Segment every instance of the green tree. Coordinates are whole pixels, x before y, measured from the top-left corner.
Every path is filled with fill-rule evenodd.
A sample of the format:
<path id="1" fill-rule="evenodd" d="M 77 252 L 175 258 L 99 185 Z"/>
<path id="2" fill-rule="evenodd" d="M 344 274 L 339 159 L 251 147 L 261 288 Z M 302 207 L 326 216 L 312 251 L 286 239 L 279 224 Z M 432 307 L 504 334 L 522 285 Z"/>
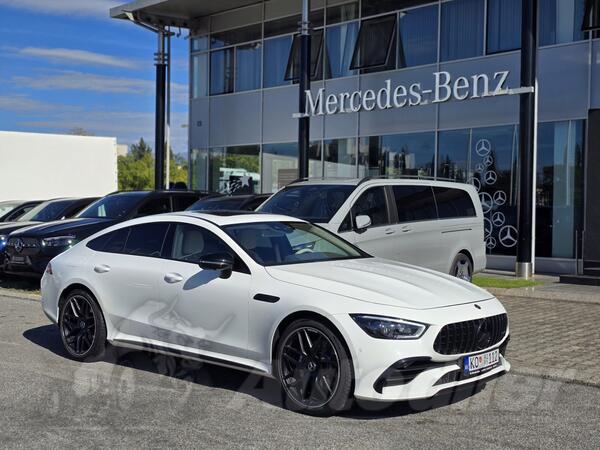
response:
<path id="1" fill-rule="evenodd" d="M 150 154 L 146 154 L 137 159 L 131 154 L 124 156 L 119 156 L 118 161 L 118 178 L 119 190 L 148 190 L 153 188 L 154 178 L 154 157 Z"/>
<path id="2" fill-rule="evenodd" d="M 149 190 L 154 188 L 154 157 L 151 149 L 142 138 L 138 144 L 132 144 L 130 154 L 118 157 L 118 182 L 120 190 Z M 183 155 L 175 154 L 170 150 L 169 179 L 170 183 L 182 182 L 188 184 L 188 164 L 187 160 Z"/>
<path id="3" fill-rule="evenodd" d="M 147 156 L 152 156 L 152 148 L 145 142 L 143 138 L 141 138 L 137 144 L 132 144 L 130 148 L 130 153 L 135 160 L 140 160 Z"/>

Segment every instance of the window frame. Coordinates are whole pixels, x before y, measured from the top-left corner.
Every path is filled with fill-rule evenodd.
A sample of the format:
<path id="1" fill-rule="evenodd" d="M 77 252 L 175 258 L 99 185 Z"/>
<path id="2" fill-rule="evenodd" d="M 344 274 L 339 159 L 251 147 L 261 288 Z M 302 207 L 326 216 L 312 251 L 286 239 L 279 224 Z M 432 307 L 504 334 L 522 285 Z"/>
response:
<path id="1" fill-rule="evenodd" d="M 395 42 L 396 46 L 394 50 L 397 54 L 397 39 L 393 40 L 396 35 L 398 26 L 398 13 L 397 11 L 391 14 L 386 14 L 365 18 L 360 20 L 360 25 L 350 63 L 349 70 L 358 70 L 373 69 L 379 67 L 385 67 L 389 64 L 390 56 Z M 354 63 L 357 59 L 361 41 L 361 36 L 364 24 L 368 22 L 385 19 L 383 18 L 393 18 L 393 25 L 391 28 L 391 33 L 389 36 L 388 46 L 385 61 L 381 64 L 373 64 L 367 65 Z M 397 60 L 395 66 L 393 70 L 396 70 L 397 66 Z"/>

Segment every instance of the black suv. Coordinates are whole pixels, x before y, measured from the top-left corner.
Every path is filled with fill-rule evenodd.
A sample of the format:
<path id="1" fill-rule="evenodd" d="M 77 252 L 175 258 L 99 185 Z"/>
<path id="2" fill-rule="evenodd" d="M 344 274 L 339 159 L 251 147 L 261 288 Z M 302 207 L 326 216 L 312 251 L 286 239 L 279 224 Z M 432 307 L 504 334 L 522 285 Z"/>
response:
<path id="1" fill-rule="evenodd" d="M 5 222 L 10 222 L 15 221 L 35 207 L 41 203 L 41 201 L 8 201 L 4 202 L 0 202 L 0 211 L 4 211 L 0 213 L 0 223 Z"/>
<path id="2" fill-rule="evenodd" d="M 18 231 L 9 235 L 5 250 L 4 271 L 9 274 L 36 277 L 41 277 L 49 261 L 55 256 L 63 252 L 79 241 L 101 230 L 120 222 L 138 217 L 176 211 L 182 211 L 201 198 L 206 197 L 207 193 L 188 191 L 130 191 L 110 194 L 91 204 L 73 219 L 48 223 Z"/>
<path id="3" fill-rule="evenodd" d="M 15 220 L 0 223 L 0 274 L 2 271 L 2 264 L 5 259 L 5 247 L 9 238 L 9 234 L 17 230 L 25 228 L 45 222 L 56 221 L 66 219 L 74 216 L 97 198 L 60 198 L 42 202 Z"/>
<path id="4" fill-rule="evenodd" d="M 186 209 L 189 211 L 209 211 L 214 210 L 241 211 L 254 211 L 272 195 L 270 194 L 243 194 L 235 195 L 221 196 L 215 196 L 199 200 L 188 208 Z"/>

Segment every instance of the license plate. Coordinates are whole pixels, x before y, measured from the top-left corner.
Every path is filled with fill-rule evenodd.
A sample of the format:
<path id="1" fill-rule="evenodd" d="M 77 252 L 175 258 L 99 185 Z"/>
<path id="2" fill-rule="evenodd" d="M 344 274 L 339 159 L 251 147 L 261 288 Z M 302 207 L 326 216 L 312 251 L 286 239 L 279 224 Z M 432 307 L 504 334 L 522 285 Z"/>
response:
<path id="1" fill-rule="evenodd" d="M 499 348 L 485 353 L 471 356 L 465 356 L 463 360 L 463 365 L 464 375 L 471 376 L 483 373 L 493 369 L 499 364 Z"/>
<path id="2" fill-rule="evenodd" d="M 25 261 L 25 256 L 20 256 L 16 255 L 11 257 L 10 262 L 16 264 L 25 264 L 26 260 Z"/>

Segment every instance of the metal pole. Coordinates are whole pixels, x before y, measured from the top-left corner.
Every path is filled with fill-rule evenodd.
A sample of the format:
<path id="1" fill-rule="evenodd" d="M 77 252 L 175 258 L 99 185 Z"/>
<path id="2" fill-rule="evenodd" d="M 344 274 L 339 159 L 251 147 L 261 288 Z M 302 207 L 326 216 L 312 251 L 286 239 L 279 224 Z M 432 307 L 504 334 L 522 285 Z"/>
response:
<path id="1" fill-rule="evenodd" d="M 311 57 L 310 53 L 311 47 L 310 24 L 309 20 L 310 4 L 310 0 L 302 0 L 302 20 L 300 28 L 299 93 L 299 114 L 300 112 L 298 135 L 299 157 L 299 178 L 307 178 L 309 174 L 309 159 L 308 155 L 310 138 L 310 119 L 306 114 L 306 91 L 310 89 L 311 67 Z"/>
<path id="2" fill-rule="evenodd" d="M 155 120 L 155 190 L 161 190 L 165 188 L 164 167 L 165 169 L 165 107 L 166 85 L 165 87 L 166 75 L 165 42 L 165 30 L 162 28 L 157 31 L 158 41 L 158 47 L 155 60 L 156 70 L 156 97 Z"/>
<path id="3" fill-rule="evenodd" d="M 166 56 L 167 68 L 166 79 L 167 77 L 166 86 L 166 157 L 165 185 L 168 190 L 170 186 L 170 166 L 171 144 L 171 92 L 171 33 L 169 28 L 167 31 L 167 52 Z"/>
<path id="4" fill-rule="evenodd" d="M 532 92 L 521 93 L 520 100 L 519 145 L 520 155 L 518 217 L 518 231 L 517 252 L 515 272 L 517 277 L 528 279 L 533 276 L 533 228 L 535 203 L 534 199 L 535 159 L 535 134 L 536 129 L 535 108 L 536 91 Z M 521 64 L 521 87 L 536 87 L 537 33 L 537 0 L 523 0 L 522 7 Z"/>

